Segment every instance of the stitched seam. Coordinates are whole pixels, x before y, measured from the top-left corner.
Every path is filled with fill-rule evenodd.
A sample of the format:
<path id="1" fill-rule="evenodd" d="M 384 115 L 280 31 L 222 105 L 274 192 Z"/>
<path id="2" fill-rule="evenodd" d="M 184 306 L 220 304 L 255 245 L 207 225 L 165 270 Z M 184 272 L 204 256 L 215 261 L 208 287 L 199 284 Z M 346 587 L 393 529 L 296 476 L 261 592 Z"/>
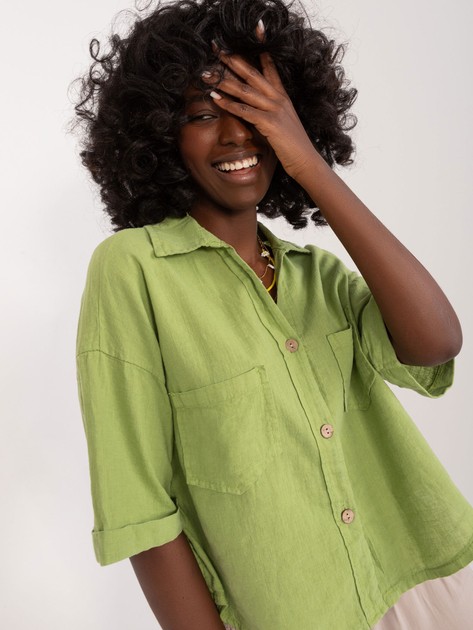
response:
<path id="1" fill-rule="evenodd" d="M 122 363 L 130 365 L 146 372 L 155 378 L 159 382 L 163 385 L 165 385 L 164 380 L 160 378 L 157 374 L 140 365 L 117 356 L 107 353 L 100 349 L 92 349 L 86 350 L 81 352 L 76 355 L 76 358 L 85 354 L 97 352 L 112 359 L 114 359 Z"/>
<path id="2" fill-rule="evenodd" d="M 103 257 L 100 263 L 100 267 L 98 287 L 97 311 L 98 335 L 98 341 L 99 349 L 101 346 L 101 303 L 102 287 L 103 265 Z"/>

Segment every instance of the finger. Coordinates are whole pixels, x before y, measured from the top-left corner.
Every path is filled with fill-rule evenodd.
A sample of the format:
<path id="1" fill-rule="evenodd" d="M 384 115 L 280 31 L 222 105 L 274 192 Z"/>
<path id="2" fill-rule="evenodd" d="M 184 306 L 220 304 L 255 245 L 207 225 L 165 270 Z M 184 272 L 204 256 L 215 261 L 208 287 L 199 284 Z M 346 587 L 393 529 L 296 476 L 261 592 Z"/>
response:
<path id="1" fill-rule="evenodd" d="M 211 86 L 217 87 L 220 81 L 224 78 L 232 77 L 236 80 L 239 80 L 239 78 L 230 68 L 222 65 L 223 72 L 214 69 L 207 71 L 202 72 L 201 77 L 203 81 Z"/>
<path id="2" fill-rule="evenodd" d="M 250 105 L 246 103 L 238 102 L 230 98 L 215 91 L 209 92 L 213 100 L 218 106 L 236 116 L 257 127 L 263 120 L 265 114 Z"/>
<path id="3" fill-rule="evenodd" d="M 262 19 L 260 19 L 255 30 L 256 35 L 257 39 L 261 42 L 263 42 L 265 38 L 265 29 L 264 24 Z"/>
<path id="4" fill-rule="evenodd" d="M 271 56 L 268 52 L 260 53 L 260 58 L 261 66 L 263 71 L 263 75 L 270 84 L 274 86 L 275 89 L 282 93 L 286 94 L 286 92 L 275 63 L 274 62 Z"/>
<path id="5" fill-rule="evenodd" d="M 258 90 L 256 90 L 247 83 L 244 83 L 234 78 L 223 78 L 218 84 L 218 90 L 239 100 L 251 106 L 264 111 L 274 110 L 273 101 Z"/>
<path id="6" fill-rule="evenodd" d="M 267 96 L 274 96 L 276 91 L 280 94 L 287 95 L 276 66 L 270 54 L 266 52 L 260 54 L 260 58 L 263 74 L 260 73 L 255 67 L 250 64 L 239 55 L 231 55 L 220 51 L 219 56 L 220 60 L 235 74 L 246 81 L 251 86 L 265 92 Z"/>
<path id="7" fill-rule="evenodd" d="M 250 85 L 257 88 L 261 91 L 265 92 L 267 96 L 275 96 L 275 91 L 280 94 L 287 95 L 275 64 L 270 54 L 266 52 L 260 54 L 260 58 L 263 74 L 239 55 L 230 54 L 218 49 L 215 41 L 212 41 L 212 45 L 220 60 L 223 63 L 236 75 L 245 80 Z M 264 36 L 264 25 L 260 19 L 256 31 L 259 37 Z M 260 24 L 263 25 L 261 30 Z"/>
<path id="8" fill-rule="evenodd" d="M 252 87 L 260 91 L 270 97 L 274 94 L 275 90 L 263 75 L 253 66 L 246 61 L 239 55 L 231 55 L 221 52 L 219 54 L 220 60 L 237 75 Z"/>
<path id="9" fill-rule="evenodd" d="M 260 53 L 260 59 L 263 75 L 277 90 L 285 93 L 285 90 L 274 62 L 271 56 L 268 52 Z M 265 38 L 265 27 L 262 19 L 260 19 L 258 23 L 255 31 L 257 39 L 261 42 L 264 42 Z"/>

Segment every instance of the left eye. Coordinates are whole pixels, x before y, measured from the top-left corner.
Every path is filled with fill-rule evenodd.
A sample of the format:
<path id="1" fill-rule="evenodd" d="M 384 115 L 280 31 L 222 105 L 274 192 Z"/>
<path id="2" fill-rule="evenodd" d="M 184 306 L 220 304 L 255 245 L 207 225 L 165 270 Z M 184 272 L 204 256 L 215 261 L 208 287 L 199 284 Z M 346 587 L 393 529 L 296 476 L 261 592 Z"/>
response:
<path id="1" fill-rule="evenodd" d="M 213 118 L 216 116 L 213 114 L 197 114 L 199 115 L 189 116 L 188 119 L 190 122 L 195 121 L 208 120 Z"/>

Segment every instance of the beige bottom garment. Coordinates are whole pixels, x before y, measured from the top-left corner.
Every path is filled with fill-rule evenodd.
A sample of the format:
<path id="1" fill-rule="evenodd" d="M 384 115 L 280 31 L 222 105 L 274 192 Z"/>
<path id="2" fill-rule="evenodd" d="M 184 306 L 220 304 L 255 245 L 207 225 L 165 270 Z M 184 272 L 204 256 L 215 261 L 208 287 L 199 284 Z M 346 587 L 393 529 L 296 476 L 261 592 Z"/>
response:
<path id="1" fill-rule="evenodd" d="M 452 575 L 424 582 L 403 593 L 398 601 L 391 607 L 380 621 L 371 630 L 473 630 L 473 570 L 469 565 Z M 225 630 L 235 630 L 232 626 L 225 624 Z"/>
<path id="2" fill-rule="evenodd" d="M 473 630 L 473 569 L 468 566 L 452 575 L 424 582 L 403 593 L 395 605 L 391 607 L 380 621 L 374 626 L 373 630 Z"/>

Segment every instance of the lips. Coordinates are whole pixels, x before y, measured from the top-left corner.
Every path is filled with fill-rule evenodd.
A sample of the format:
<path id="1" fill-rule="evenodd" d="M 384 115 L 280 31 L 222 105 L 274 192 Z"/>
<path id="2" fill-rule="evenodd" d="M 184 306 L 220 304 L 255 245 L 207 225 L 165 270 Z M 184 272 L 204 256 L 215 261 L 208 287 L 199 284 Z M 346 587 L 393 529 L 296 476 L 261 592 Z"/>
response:
<path id="1" fill-rule="evenodd" d="M 228 171 L 214 167 L 217 176 L 229 183 L 248 184 L 254 184 L 258 179 L 261 169 L 261 158 L 256 165 Z"/>
<path id="2" fill-rule="evenodd" d="M 254 156 L 242 159 L 237 160 L 221 161 L 213 165 L 216 169 L 222 172 L 230 172 L 244 170 L 255 167 L 259 164 L 260 160 L 260 156 L 254 154 Z"/>
<path id="3" fill-rule="evenodd" d="M 263 155 L 255 149 L 249 151 L 244 151 L 231 153 L 218 156 L 218 159 L 212 161 L 212 166 L 215 167 L 226 164 L 234 164 L 234 165 L 238 162 L 242 163 L 242 162 L 250 160 L 253 162 L 256 157 L 260 161 Z"/>

